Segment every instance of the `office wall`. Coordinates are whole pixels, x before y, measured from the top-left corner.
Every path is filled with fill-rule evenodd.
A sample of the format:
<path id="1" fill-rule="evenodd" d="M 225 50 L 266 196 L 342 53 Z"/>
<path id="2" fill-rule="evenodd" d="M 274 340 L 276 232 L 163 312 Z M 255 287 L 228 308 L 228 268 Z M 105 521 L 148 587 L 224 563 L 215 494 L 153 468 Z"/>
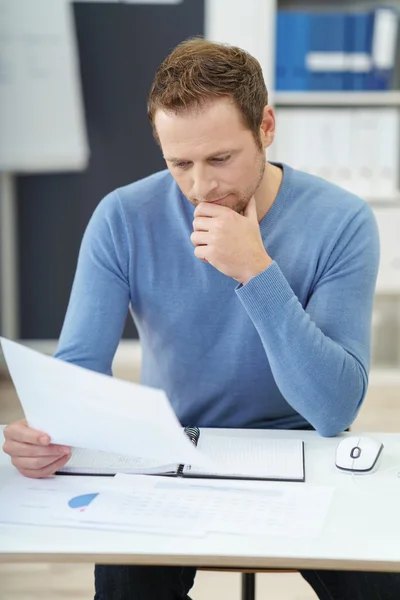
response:
<path id="1" fill-rule="evenodd" d="M 25 339 L 56 339 L 59 335 L 71 288 L 81 238 L 91 214 L 102 197 L 115 188 L 148 175 L 165 167 L 160 151 L 153 140 L 146 114 L 146 97 L 156 68 L 173 47 L 188 36 L 204 34 L 204 0 L 186 0 L 178 5 L 140 5 L 97 3 L 79 3 L 74 5 L 86 115 L 91 155 L 89 167 L 86 172 L 21 176 L 17 177 L 18 226 L 19 234 L 20 338 Z M 123 337 L 138 337 L 134 328 L 129 320 Z"/>

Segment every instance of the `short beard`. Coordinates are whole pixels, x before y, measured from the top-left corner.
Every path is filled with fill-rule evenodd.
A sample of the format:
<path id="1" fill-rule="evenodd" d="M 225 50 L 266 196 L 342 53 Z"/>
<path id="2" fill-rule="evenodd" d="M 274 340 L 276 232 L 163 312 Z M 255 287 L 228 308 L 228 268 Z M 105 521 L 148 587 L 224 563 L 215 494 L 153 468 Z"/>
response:
<path id="1" fill-rule="evenodd" d="M 266 161 L 264 149 L 257 154 L 257 161 L 259 164 L 259 170 L 257 180 L 253 186 L 248 188 L 241 193 L 238 201 L 232 208 L 236 213 L 243 214 L 248 204 L 260 185 L 265 173 L 266 165 Z"/>

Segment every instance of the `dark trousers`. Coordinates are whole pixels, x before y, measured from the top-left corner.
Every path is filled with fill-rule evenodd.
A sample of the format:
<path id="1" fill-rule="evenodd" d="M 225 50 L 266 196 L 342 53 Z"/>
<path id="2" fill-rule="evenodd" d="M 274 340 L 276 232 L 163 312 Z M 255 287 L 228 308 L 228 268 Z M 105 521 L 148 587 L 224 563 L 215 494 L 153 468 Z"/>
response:
<path id="1" fill-rule="evenodd" d="M 95 565 L 95 600 L 190 600 L 188 593 L 194 582 L 196 569 L 191 567 L 169 567 L 115 566 Z M 321 571 L 308 570 L 299 572 L 312 587 L 320 600 L 400 600 L 400 574 L 394 573 L 382 573 L 339 571 Z"/>

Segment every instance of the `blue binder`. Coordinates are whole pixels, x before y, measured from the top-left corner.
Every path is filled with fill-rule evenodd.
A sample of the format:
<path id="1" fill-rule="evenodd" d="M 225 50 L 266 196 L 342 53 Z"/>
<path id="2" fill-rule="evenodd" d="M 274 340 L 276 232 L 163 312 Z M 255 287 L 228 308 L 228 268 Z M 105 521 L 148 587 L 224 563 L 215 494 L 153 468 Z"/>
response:
<path id="1" fill-rule="evenodd" d="M 290 29 L 292 15 L 286 11 L 278 11 L 276 25 L 276 52 L 275 75 L 275 84 L 276 90 L 291 90 L 291 55 L 289 51 L 288 36 L 288 32 Z"/>
<path id="2" fill-rule="evenodd" d="M 297 11 L 278 11 L 277 20 L 276 63 L 276 90 L 304 91 L 308 89 L 308 74 L 306 66 L 306 56 L 308 47 L 310 32 L 310 17 L 309 13 Z"/>
<path id="3" fill-rule="evenodd" d="M 331 12 L 329 13 L 321 12 L 319 13 L 312 13 L 311 20 L 311 32 L 309 50 L 311 54 L 316 53 L 320 54 L 321 60 L 325 59 L 321 64 L 321 68 L 318 70 L 309 69 L 309 81 L 311 90 L 344 90 L 345 60 L 344 56 L 345 50 L 346 14 L 339 12 Z M 325 62 L 326 68 L 322 68 Z"/>
<path id="4" fill-rule="evenodd" d="M 371 90 L 386 90 L 391 89 L 396 63 L 398 44 L 398 40 L 399 13 L 394 7 L 378 7 L 373 12 L 373 20 L 371 50 L 372 68 L 367 79 L 367 88 Z"/>
<path id="5" fill-rule="evenodd" d="M 373 13 L 369 12 L 357 12 L 346 14 L 346 40 L 345 47 L 346 53 L 354 66 L 346 72 L 344 79 L 344 89 L 349 90 L 357 90 L 359 91 L 368 89 L 368 81 L 370 77 L 370 69 L 366 66 L 371 62 L 372 35 L 374 18 Z"/>

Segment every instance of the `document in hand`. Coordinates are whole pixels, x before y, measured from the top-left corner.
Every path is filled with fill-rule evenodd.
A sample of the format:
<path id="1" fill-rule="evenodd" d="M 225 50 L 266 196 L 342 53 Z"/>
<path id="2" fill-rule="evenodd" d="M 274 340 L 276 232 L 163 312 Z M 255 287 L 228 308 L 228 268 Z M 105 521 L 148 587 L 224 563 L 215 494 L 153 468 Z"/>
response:
<path id="1" fill-rule="evenodd" d="M 53 443 L 157 460 L 161 464 L 193 463 L 202 468 L 210 469 L 214 467 L 212 461 L 201 454 L 185 434 L 164 392 L 160 390 L 120 380 L 47 356 L 4 338 L 0 338 L 7 365 L 28 422 L 30 426 L 49 435 Z"/>

